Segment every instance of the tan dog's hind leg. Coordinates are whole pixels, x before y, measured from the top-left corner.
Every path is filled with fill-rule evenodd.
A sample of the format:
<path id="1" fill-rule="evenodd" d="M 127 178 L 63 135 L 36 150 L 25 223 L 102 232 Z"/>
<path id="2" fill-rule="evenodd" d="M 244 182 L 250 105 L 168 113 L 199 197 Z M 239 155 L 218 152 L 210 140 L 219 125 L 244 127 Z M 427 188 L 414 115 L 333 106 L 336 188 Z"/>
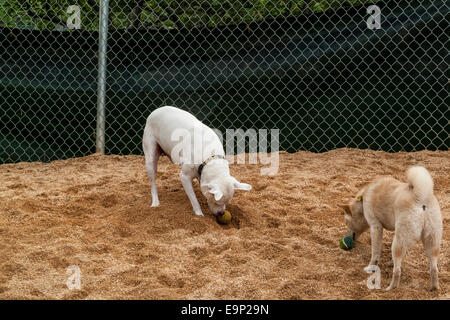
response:
<path id="1" fill-rule="evenodd" d="M 392 245 L 392 254 L 394 266 L 393 269 L 393 275 L 391 283 L 387 289 L 385 290 L 389 291 L 389 290 L 397 288 L 399 285 L 401 273 L 401 267 L 403 259 L 407 251 L 408 247 L 406 242 L 402 242 L 398 240 L 397 235 L 394 238 Z"/>
<path id="2" fill-rule="evenodd" d="M 423 243 L 427 256 L 429 260 L 430 266 L 431 286 L 431 290 L 437 290 L 441 287 L 439 286 L 438 273 L 438 261 L 440 249 L 440 247 L 439 243 L 436 243 L 432 237 L 430 237 L 426 239 L 422 239 Z"/>

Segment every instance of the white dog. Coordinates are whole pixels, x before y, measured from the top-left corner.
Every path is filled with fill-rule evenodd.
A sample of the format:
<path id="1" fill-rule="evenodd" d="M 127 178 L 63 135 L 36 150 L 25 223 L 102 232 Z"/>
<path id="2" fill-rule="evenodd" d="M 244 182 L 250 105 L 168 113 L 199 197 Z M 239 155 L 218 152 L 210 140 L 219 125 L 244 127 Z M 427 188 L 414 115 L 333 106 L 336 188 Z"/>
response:
<path id="1" fill-rule="evenodd" d="M 382 247 L 383 228 L 395 232 L 392 248 L 392 255 L 394 264 L 392 281 L 387 290 L 395 289 L 399 286 L 401 271 L 401 265 L 408 248 L 415 244 L 418 240 L 422 240 L 430 264 L 431 284 L 431 289 L 438 289 L 438 260 L 443 229 L 440 208 L 437 200 L 433 192 L 433 181 L 428 171 L 424 167 L 416 166 L 408 169 L 407 174 L 408 183 L 403 183 L 391 177 L 380 177 L 359 191 L 356 197 L 348 204 L 340 205 L 344 210 L 348 233 L 355 239 L 370 227 L 372 252 L 371 260 L 366 270 L 373 270 L 372 266 L 379 264 Z"/>
<path id="2" fill-rule="evenodd" d="M 225 204 L 230 202 L 236 190 L 251 190 L 251 185 L 240 182 L 230 175 L 228 163 L 225 157 L 224 149 L 216 133 L 191 114 L 175 107 L 166 106 L 154 110 L 147 119 L 143 137 L 143 145 L 146 167 L 151 183 L 152 207 L 160 206 L 155 180 L 158 160 L 163 151 L 174 163 L 181 164 L 180 179 L 196 215 L 203 215 L 194 191 L 192 182 L 195 177 L 199 181 L 202 193 L 207 199 L 208 206 L 214 215 L 222 215 L 225 211 Z"/>

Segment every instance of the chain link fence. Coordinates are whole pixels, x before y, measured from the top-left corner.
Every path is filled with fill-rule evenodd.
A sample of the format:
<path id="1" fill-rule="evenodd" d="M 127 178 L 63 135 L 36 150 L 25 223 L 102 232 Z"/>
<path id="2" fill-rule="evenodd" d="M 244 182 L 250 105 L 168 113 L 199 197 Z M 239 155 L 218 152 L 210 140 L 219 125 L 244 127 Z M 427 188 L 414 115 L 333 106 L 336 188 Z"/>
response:
<path id="1" fill-rule="evenodd" d="M 448 89 L 449 1 L 263 0 L 213 0 L 109 1 L 106 72 L 106 91 L 99 90 L 99 11 L 108 1 L 86 0 L 0 0 L 0 163 L 23 161 L 46 161 L 87 155 L 96 151 L 96 130 L 99 95 L 105 92 L 105 154 L 142 154 L 141 143 L 145 120 L 153 109 L 165 105 L 173 105 L 191 112 L 208 125 L 224 132 L 227 128 L 280 129 L 280 149 L 292 152 L 303 150 L 321 152 L 342 147 L 366 148 L 389 151 L 449 150 L 449 101 Z"/>

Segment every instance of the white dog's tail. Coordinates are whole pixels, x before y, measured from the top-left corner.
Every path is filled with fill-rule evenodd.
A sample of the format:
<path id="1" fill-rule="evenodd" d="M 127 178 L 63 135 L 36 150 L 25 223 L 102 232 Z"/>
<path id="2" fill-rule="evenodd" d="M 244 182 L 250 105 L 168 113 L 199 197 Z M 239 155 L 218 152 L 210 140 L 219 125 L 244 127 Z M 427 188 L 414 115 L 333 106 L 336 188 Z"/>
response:
<path id="1" fill-rule="evenodd" d="M 407 178 L 409 183 L 412 188 L 412 190 L 416 197 L 419 202 L 423 203 L 433 195 L 433 181 L 430 174 L 424 167 L 420 166 L 412 166 L 407 171 Z"/>

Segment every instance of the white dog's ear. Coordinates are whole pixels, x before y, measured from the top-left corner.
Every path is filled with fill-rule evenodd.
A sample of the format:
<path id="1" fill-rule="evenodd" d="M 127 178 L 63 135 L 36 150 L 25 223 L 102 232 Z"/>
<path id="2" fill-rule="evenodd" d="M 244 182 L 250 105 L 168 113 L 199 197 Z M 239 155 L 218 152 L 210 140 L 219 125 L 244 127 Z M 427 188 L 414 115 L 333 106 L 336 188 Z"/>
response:
<path id="1" fill-rule="evenodd" d="M 233 177 L 232 176 L 233 181 L 233 185 L 236 190 L 241 190 L 248 191 L 252 189 L 251 185 L 244 183 L 242 183 L 238 181 Z"/>
<path id="2" fill-rule="evenodd" d="M 208 192 L 214 195 L 214 197 L 216 201 L 220 200 L 223 196 L 223 194 L 221 190 L 219 189 L 217 184 L 212 184 L 208 185 Z"/>

